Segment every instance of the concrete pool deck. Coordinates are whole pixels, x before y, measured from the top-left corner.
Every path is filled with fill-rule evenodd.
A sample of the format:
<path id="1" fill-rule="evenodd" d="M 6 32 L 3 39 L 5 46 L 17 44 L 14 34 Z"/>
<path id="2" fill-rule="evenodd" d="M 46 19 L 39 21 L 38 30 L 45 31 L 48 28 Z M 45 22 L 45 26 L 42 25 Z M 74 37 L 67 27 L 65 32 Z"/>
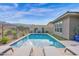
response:
<path id="1" fill-rule="evenodd" d="M 73 56 L 73 54 L 67 51 L 68 52 L 64 52 L 65 48 L 57 48 L 53 46 L 41 47 L 42 48 L 34 47 L 30 46 L 32 45 L 27 45 L 25 44 L 23 45 L 19 48 L 12 48 L 14 49 L 14 53 L 13 53 L 10 51 L 9 51 L 3 55 L 5 56 Z M 72 46 L 79 45 L 79 43 L 74 41 L 61 41 L 64 45 L 68 46 Z M 33 49 L 28 49 L 25 47 L 31 47 Z M 30 52 L 27 51 L 30 50 Z M 19 49 L 19 50 L 18 51 L 18 49 Z M 26 51 L 26 52 L 25 53 L 25 51 Z M 23 54 L 23 52 L 24 52 L 24 53 Z M 16 53 L 17 53 L 17 54 L 16 55 Z M 46 55 L 46 54 L 47 54 L 48 55 Z"/>
<path id="2" fill-rule="evenodd" d="M 79 46 L 79 42 L 75 41 L 65 40 L 66 41 L 61 41 L 63 45 L 68 46 L 66 47 L 75 46 Z"/>
<path id="3" fill-rule="evenodd" d="M 46 54 L 44 55 L 44 53 L 42 52 L 43 50 L 42 50 L 43 48 L 35 48 L 35 47 L 33 49 L 34 49 L 33 53 L 31 55 L 29 55 L 29 53 L 27 54 L 27 52 L 26 51 L 28 50 L 26 49 L 26 51 L 24 50 L 24 48 L 22 48 L 20 49 L 20 48 L 13 48 L 15 52 L 13 53 L 11 51 L 9 51 L 2 56 L 73 56 L 74 55 L 68 52 L 64 53 L 64 51 L 65 49 L 64 48 L 54 48 L 57 49 L 57 51 L 53 49 L 51 50 L 50 47 L 47 47 L 49 51 L 51 51 L 52 52 L 52 54 L 49 54 L 50 52 L 46 52 L 46 53 L 49 53 L 47 55 Z M 37 50 L 36 52 L 35 50 Z M 53 51 L 55 52 L 53 53 Z M 58 53 L 58 54 L 55 53 Z M 60 55 L 57 55 L 60 54 Z M 19 49 L 19 50 L 18 50 Z M 31 50 L 30 51 L 31 51 Z M 17 53 L 17 54 L 16 54 Z"/>

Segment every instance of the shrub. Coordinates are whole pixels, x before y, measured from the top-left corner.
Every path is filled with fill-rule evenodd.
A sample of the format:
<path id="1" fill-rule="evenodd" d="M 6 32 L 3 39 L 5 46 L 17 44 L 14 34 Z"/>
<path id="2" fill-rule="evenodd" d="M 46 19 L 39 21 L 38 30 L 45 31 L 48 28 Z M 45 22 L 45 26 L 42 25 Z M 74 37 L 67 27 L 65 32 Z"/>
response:
<path id="1" fill-rule="evenodd" d="M 11 30 L 9 30 L 3 33 L 5 34 L 3 35 L 7 36 L 12 34 Z"/>
<path id="2" fill-rule="evenodd" d="M 17 38 L 17 32 L 14 30 L 9 30 L 5 32 L 4 35 L 6 36 L 11 35 L 15 37 L 12 39 L 15 39 Z"/>
<path id="3" fill-rule="evenodd" d="M 15 40 L 17 37 L 17 32 L 16 31 L 12 31 L 12 33 L 14 37 Z"/>
<path id="4" fill-rule="evenodd" d="M 3 39 L 1 39 L 1 43 L 4 44 L 8 43 L 9 42 L 9 38 L 7 37 L 3 37 Z"/>
<path id="5" fill-rule="evenodd" d="M 16 31 L 12 31 L 12 34 L 15 35 L 18 33 Z"/>

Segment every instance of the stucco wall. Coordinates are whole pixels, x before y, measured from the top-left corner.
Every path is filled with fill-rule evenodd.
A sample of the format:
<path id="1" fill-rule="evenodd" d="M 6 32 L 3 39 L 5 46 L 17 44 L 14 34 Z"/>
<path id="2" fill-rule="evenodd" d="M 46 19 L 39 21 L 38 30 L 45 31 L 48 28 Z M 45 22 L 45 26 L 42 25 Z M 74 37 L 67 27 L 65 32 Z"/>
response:
<path id="1" fill-rule="evenodd" d="M 44 31 L 48 31 L 47 26 L 45 25 L 33 25 L 29 27 L 33 34 L 35 30 L 35 28 L 37 28 L 36 32 L 42 32 L 42 28 L 44 28 Z"/>
<path id="2" fill-rule="evenodd" d="M 74 36 L 75 32 L 74 30 L 77 25 L 79 25 L 79 16 L 70 16 L 70 39 L 73 39 L 73 34 Z"/>
<path id="3" fill-rule="evenodd" d="M 62 34 L 64 38 L 65 38 L 69 39 L 69 29 L 70 25 L 69 27 L 70 23 L 69 25 L 70 21 L 70 17 L 66 17 L 68 18 L 63 19 L 63 34 Z"/>
<path id="4" fill-rule="evenodd" d="M 54 30 L 53 25 L 53 23 L 49 23 L 48 25 L 47 23 L 47 29 L 51 35 L 52 33 L 53 35 L 53 28 Z"/>
<path id="5" fill-rule="evenodd" d="M 69 25 L 70 19 L 67 15 L 67 17 L 65 17 L 62 19 L 60 20 L 63 21 L 63 26 L 62 33 L 56 32 L 55 31 L 55 26 L 53 26 L 54 29 L 53 30 L 54 34 L 58 35 L 64 38 L 69 39 Z"/>

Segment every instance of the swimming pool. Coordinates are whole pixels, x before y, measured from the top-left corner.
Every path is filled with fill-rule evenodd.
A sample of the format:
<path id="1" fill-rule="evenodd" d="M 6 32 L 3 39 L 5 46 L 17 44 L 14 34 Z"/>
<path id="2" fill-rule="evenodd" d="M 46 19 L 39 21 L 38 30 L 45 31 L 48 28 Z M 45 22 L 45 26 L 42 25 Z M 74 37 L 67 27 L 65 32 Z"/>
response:
<path id="1" fill-rule="evenodd" d="M 37 47 L 49 45 L 54 46 L 58 48 L 65 48 L 65 47 L 59 40 L 52 36 L 46 33 L 42 34 L 44 33 L 39 33 L 41 34 L 38 33 L 34 34 L 36 33 L 32 33 L 26 36 L 20 40 L 12 44 L 11 45 L 11 46 L 16 47 L 21 47 L 25 42 L 29 42 L 34 43 L 31 45 L 35 46 L 39 46 Z"/>

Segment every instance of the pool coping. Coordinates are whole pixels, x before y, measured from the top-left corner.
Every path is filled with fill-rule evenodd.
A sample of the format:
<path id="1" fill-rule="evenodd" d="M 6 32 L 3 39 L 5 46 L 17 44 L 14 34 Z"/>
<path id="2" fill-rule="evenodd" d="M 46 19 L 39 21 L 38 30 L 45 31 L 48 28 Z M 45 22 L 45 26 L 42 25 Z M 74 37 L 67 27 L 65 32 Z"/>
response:
<path id="1" fill-rule="evenodd" d="M 46 34 L 53 38 L 60 43 L 66 47 L 62 42 L 53 36 L 47 33 L 29 33 L 32 34 Z"/>
<path id="2" fill-rule="evenodd" d="M 31 34 L 27 34 L 27 35 L 21 37 L 10 43 L 6 44 L 7 45 L 11 46 L 13 44 L 19 41 L 29 35 Z"/>
<path id="3" fill-rule="evenodd" d="M 62 42 L 53 36 L 47 33 L 46 34 L 50 36 L 60 43 L 65 47 L 66 47 Z"/>
<path id="4" fill-rule="evenodd" d="M 32 34 L 46 34 L 53 38 L 60 43 L 65 47 L 66 47 L 62 42 L 53 36 L 47 33 L 29 33 Z"/>

